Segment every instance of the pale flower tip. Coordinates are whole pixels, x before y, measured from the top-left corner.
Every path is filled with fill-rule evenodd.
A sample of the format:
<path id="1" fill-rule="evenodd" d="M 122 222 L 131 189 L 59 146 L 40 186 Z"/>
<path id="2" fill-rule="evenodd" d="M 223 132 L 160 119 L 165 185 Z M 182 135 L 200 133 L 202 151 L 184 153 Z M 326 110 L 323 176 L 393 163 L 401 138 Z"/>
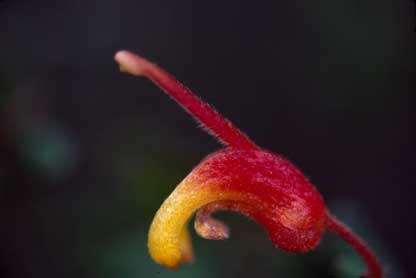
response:
<path id="1" fill-rule="evenodd" d="M 196 219 L 194 223 L 194 228 L 197 234 L 203 238 L 211 240 L 225 240 L 229 238 L 230 234 L 229 229 L 226 224 L 218 220 L 214 219 L 209 216 L 204 215 L 200 214 L 197 214 Z"/>
<path id="2" fill-rule="evenodd" d="M 125 50 L 120 50 L 115 54 L 114 59 L 119 65 L 120 71 L 122 72 L 129 73 L 133 75 L 141 76 L 144 75 L 145 68 L 146 66 L 149 62 L 143 58 L 129 51 Z"/>

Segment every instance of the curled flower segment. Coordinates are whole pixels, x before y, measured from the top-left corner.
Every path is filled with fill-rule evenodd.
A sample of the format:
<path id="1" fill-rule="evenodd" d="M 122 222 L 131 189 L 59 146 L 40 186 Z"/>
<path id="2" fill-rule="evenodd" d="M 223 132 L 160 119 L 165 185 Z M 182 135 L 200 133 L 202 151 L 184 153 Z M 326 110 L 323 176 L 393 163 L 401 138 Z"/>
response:
<path id="1" fill-rule="evenodd" d="M 265 151 L 224 149 L 208 156 L 183 180 L 158 211 L 151 226 L 149 234 L 149 247 L 152 257 L 158 262 L 173 268 L 181 261 L 180 236 L 188 220 L 195 211 L 201 208 L 196 218 L 195 227 L 198 234 L 209 239 L 222 239 L 228 237 L 228 231 L 225 225 L 211 218 L 210 214 L 218 210 L 228 209 L 240 212 L 252 218 L 266 227 L 272 241 L 282 249 L 293 252 L 305 252 L 316 246 L 324 229 L 324 222 L 325 208 L 322 198 L 297 169 L 286 160 Z"/>
<path id="2" fill-rule="evenodd" d="M 193 253 L 191 241 L 187 228 L 190 217 L 197 211 L 194 226 L 196 231 L 202 238 L 218 240 L 229 238 L 229 230 L 225 224 L 210 216 L 218 210 L 230 210 L 244 214 L 265 227 L 274 245 L 289 252 L 302 253 L 313 249 L 319 242 L 323 232 L 327 229 L 337 234 L 353 247 L 367 264 L 367 274 L 371 277 L 382 277 L 382 269 L 377 258 L 364 242 L 336 218 L 329 213 L 320 194 L 305 176 L 292 164 L 280 156 L 262 149 L 255 144 L 243 133 L 232 124 L 161 68 L 141 57 L 127 51 L 119 51 L 114 58 L 120 65 L 121 70 L 137 76 L 145 76 L 158 85 L 211 133 L 219 139 L 227 147 L 208 156 L 182 181 L 165 201 L 155 215 L 149 231 L 148 244 L 150 255 L 156 262 L 171 268 L 176 268 L 181 262 L 193 262 Z"/>

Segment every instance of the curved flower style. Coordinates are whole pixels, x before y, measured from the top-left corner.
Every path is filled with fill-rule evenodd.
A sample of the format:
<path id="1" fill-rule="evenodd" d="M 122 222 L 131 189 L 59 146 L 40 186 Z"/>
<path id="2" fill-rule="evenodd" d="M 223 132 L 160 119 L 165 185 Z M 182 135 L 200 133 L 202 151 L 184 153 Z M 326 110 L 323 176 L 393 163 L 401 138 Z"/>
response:
<path id="1" fill-rule="evenodd" d="M 155 261 L 170 268 L 176 268 L 182 262 L 193 262 L 192 244 L 186 226 L 193 213 L 197 212 L 194 225 L 196 231 L 202 238 L 219 240 L 229 238 L 229 231 L 225 224 L 211 217 L 214 212 L 221 210 L 229 210 L 241 213 L 251 218 L 265 227 L 272 241 L 277 247 L 290 252 L 302 253 L 313 249 L 319 242 L 323 232 L 328 229 L 339 235 L 356 250 L 368 266 L 367 274 L 372 277 L 382 277 L 382 270 L 378 259 L 361 239 L 329 213 L 320 194 L 305 176 L 292 164 L 280 156 L 260 148 L 232 124 L 161 68 L 141 57 L 127 51 L 119 51 L 114 58 L 120 65 L 121 70 L 137 76 L 145 76 L 159 86 L 227 147 L 208 156 L 182 181 L 164 202 L 156 214 L 149 230 L 148 245 L 150 254 Z"/>

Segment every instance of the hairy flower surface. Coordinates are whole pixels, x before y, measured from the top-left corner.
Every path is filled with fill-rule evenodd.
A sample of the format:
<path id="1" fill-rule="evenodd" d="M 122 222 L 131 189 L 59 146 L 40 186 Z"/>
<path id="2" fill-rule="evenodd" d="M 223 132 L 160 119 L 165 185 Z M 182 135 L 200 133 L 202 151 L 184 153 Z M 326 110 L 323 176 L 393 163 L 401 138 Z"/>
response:
<path id="1" fill-rule="evenodd" d="M 148 245 L 150 254 L 155 261 L 170 268 L 176 268 L 182 262 L 192 262 L 194 258 L 191 241 L 187 228 L 190 217 L 197 211 L 194 226 L 197 233 L 203 238 L 218 240 L 229 238 L 229 230 L 225 224 L 211 217 L 216 211 L 225 210 L 236 211 L 249 217 L 265 227 L 274 245 L 289 252 L 302 253 L 313 249 L 319 242 L 323 232 L 327 229 L 336 233 L 354 248 L 367 264 L 367 275 L 371 277 L 382 277 L 382 270 L 377 258 L 363 241 L 343 224 L 328 212 L 322 197 L 313 185 L 292 163 L 280 156 L 260 148 L 232 124 L 161 68 L 145 59 L 128 51 L 119 51 L 114 58 L 120 65 L 121 70 L 138 76 L 145 76 L 159 86 L 174 99 L 212 134 L 225 144 L 225 148 L 207 156 L 192 170 L 163 203 L 157 212 L 149 230 Z"/>

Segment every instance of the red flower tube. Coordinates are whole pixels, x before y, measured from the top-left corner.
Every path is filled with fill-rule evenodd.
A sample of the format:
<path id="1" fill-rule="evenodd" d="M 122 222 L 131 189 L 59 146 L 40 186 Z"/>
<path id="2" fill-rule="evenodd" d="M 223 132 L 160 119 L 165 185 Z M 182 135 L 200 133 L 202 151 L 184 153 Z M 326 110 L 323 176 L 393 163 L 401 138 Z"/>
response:
<path id="1" fill-rule="evenodd" d="M 182 262 L 193 262 L 192 244 L 186 226 L 193 213 L 197 212 L 194 225 L 196 232 L 201 236 L 208 239 L 224 239 L 229 237 L 228 227 L 223 223 L 212 218 L 211 214 L 219 210 L 230 210 L 244 214 L 265 227 L 274 245 L 289 252 L 301 253 L 315 249 L 323 233 L 327 229 L 337 234 L 356 250 L 367 265 L 367 276 L 377 278 L 382 276 L 382 268 L 377 258 L 365 243 L 348 228 L 328 212 L 323 199 L 317 190 L 310 182 L 292 163 L 280 156 L 260 148 L 230 122 L 196 96 L 173 77 L 158 66 L 139 56 L 127 51 L 120 51 L 115 56 L 115 60 L 119 63 L 121 70 L 137 76 L 145 76 L 160 87 L 198 121 L 213 135 L 219 139 L 226 147 L 206 157 L 184 179 L 164 202 L 156 214 L 149 230 L 148 245 L 151 257 L 158 263 L 174 269 Z"/>

